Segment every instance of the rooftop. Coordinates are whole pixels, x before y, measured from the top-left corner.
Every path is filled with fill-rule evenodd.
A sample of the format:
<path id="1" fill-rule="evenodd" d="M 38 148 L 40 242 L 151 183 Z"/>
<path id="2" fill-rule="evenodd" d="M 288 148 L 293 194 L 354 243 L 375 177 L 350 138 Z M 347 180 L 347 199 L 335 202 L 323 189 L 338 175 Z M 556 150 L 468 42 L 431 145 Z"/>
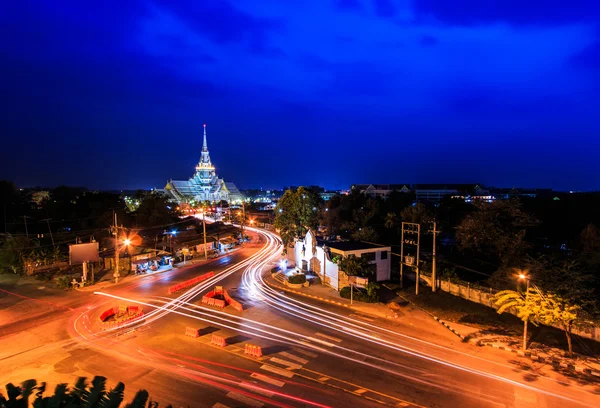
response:
<path id="1" fill-rule="evenodd" d="M 346 252 L 347 251 L 351 251 L 368 249 L 385 248 L 389 248 L 389 246 L 380 245 L 359 241 L 339 241 L 334 242 L 326 242 L 325 245 L 330 248 L 335 249 Z"/>

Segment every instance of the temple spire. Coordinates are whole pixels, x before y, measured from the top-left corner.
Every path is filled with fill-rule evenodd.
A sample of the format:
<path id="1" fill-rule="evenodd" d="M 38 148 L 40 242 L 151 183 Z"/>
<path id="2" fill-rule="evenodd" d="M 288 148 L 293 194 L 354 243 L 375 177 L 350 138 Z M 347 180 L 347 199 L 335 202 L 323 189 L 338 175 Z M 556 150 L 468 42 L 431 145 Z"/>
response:
<path id="1" fill-rule="evenodd" d="M 208 151 L 207 146 L 206 126 L 206 124 L 204 124 L 204 128 L 203 145 L 202 150 L 203 152 L 207 152 Z"/>

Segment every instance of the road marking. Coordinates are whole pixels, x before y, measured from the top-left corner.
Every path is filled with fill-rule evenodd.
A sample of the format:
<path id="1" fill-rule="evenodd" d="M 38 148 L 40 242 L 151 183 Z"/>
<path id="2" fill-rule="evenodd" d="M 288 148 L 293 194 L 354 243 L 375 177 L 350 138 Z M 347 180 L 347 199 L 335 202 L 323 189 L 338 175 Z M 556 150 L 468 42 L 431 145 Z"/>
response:
<path id="1" fill-rule="evenodd" d="M 335 345 L 333 344 L 320 339 L 312 337 L 308 337 L 305 339 L 316 342 L 329 347 L 335 347 Z"/>
<path id="2" fill-rule="evenodd" d="M 300 353 L 310 357 L 314 358 L 318 357 L 318 354 L 307 351 L 300 348 L 292 347 L 293 350 Z"/>
<path id="3" fill-rule="evenodd" d="M 295 363 L 282 359 L 276 357 L 272 357 L 271 359 L 270 357 L 270 361 L 284 366 L 293 369 L 299 369 L 303 366 L 296 363 Z"/>
<path id="4" fill-rule="evenodd" d="M 329 377 L 324 376 L 319 378 L 318 379 L 319 382 L 324 382 L 329 380 L 331 378 Z"/>
<path id="5" fill-rule="evenodd" d="M 254 393 L 262 395 L 267 397 L 270 398 L 274 395 L 274 393 L 269 391 L 269 390 L 261 388 L 254 384 L 246 382 L 242 382 L 241 385 L 243 387 Z"/>
<path id="6" fill-rule="evenodd" d="M 360 395 L 368 391 L 365 389 L 359 389 L 355 391 L 354 392 L 354 393 Z"/>
<path id="7" fill-rule="evenodd" d="M 308 363 L 310 361 L 296 356 L 290 353 L 284 351 L 279 353 L 282 356 L 295 361 L 303 365 Z"/>
<path id="8" fill-rule="evenodd" d="M 285 382 L 277 380 L 259 373 L 253 373 L 249 376 L 256 379 L 267 383 L 278 387 L 282 387 L 285 383 Z"/>
<path id="9" fill-rule="evenodd" d="M 332 341 L 338 342 L 338 343 L 343 341 L 341 339 L 330 336 L 320 333 L 316 333 L 315 335 Z"/>
<path id="10" fill-rule="evenodd" d="M 406 407 L 412 404 L 409 403 L 407 402 L 399 402 L 397 405 L 401 407 Z"/>
<path id="11" fill-rule="evenodd" d="M 260 367 L 260 369 L 274 373 L 288 378 L 292 378 L 294 375 L 294 373 L 287 370 L 266 364 L 265 364 Z"/>
<path id="12" fill-rule="evenodd" d="M 260 408 L 264 406 L 263 402 L 258 401 L 241 394 L 234 392 L 229 392 L 226 396 L 230 398 L 238 401 L 243 403 L 247 406 L 255 407 Z"/>
<path id="13" fill-rule="evenodd" d="M 211 407 L 214 408 L 228 408 L 230 407 L 221 403 L 218 402 L 216 403 Z"/>
<path id="14" fill-rule="evenodd" d="M 363 315 L 357 314 L 352 314 L 348 316 L 350 317 L 359 318 L 359 319 L 371 322 L 375 321 L 375 318 L 371 318 Z"/>

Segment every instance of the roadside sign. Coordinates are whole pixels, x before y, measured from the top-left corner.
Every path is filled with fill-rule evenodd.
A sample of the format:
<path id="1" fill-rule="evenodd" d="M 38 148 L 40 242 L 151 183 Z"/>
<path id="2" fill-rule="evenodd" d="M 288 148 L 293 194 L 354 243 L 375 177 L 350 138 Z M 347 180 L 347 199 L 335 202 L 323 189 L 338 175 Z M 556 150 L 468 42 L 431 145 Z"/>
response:
<path id="1" fill-rule="evenodd" d="M 367 286 L 368 282 L 368 278 L 359 277 L 355 276 L 349 276 L 348 278 L 350 283 L 359 288 L 364 288 Z"/>

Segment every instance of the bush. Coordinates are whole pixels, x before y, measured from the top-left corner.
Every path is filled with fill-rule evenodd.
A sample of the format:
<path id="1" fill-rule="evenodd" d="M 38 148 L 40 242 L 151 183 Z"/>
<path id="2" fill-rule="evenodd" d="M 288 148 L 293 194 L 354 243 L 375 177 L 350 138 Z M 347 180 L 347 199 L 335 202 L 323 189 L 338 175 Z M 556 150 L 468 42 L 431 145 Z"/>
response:
<path id="1" fill-rule="evenodd" d="M 59 276 L 57 279 L 57 284 L 58 288 L 67 290 L 71 288 L 71 280 L 69 276 L 67 275 L 62 275 L 64 276 Z"/>
<path id="2" fill-rule="evenodd" d="M 362 302 L 371 303 L 377 303 L 379 300 L 376 294 L 369 296 L 360 290 L 355 288 L 354 289 L 352 295 L 353 300 Z M 342 298 L 351 299 L 351 289 L 348 285 L 340 290 L 340 295 Z"/>
<path id="3" fill-rule="evenodd" d="M 288 278 L 288 282 L 291 284 L 304 284 L 306 281 L 306 276 L 303 274 L 296 274 L 289 277 Z"/>

